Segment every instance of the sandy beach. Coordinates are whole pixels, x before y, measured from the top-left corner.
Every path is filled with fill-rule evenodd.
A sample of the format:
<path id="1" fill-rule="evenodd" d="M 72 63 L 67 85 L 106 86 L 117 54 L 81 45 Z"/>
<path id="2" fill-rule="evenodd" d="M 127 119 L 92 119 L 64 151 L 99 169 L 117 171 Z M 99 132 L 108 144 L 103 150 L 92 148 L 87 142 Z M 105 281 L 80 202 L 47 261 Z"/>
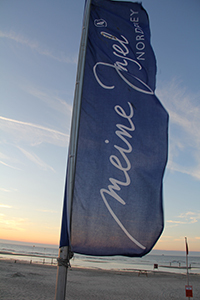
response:
<path id="1" fill-rule="evenodd" d="M 68 271 L 67 294 L 65 299 L 72 300 L 85 300 L 98 299 L 105 300 L 109 299 L 120 300 L 134 299 L 139 300 L 155 300 L 160 299 L 165 300 L 177 300 L 188 299 L 185 295 L 186 276 L 182 274 L 175 274 L 156 271 L 149 271 L 140 275 L 138 271 L 129 272 L 96 270 L 90 269 L 82 269 L 74 268 Z M 56 266 L 52 266 L 35 264 L 29 264 L 29 263 L 0 260 L 0 300 L 9 300 L 53 300 L 55 295 L 56 275 L 57 270 Z M 190 283 L 193 287 L 193 299 L 200 299 L 200 275 L 194 275 L 190 274 Z"/>

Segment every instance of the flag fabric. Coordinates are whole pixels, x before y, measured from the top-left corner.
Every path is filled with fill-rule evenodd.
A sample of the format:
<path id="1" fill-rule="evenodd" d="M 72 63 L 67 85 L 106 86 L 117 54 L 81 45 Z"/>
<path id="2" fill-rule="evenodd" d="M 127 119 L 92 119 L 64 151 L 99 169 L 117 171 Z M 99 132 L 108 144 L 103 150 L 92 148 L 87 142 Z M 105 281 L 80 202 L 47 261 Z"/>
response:
<path id="1" fill-rule="evenodd" d="M 78 139 L 71 219 L 70 223 L 66 217 L 71 212 L 64 212 L 60 246 L 69 245 L 74 252 L 90 255 L 112 255 L 143 256 L 150 251 L 162 233 L 163 225 L 162 181 L 167 160 L 168 142 L 168 114 L 154 93 L 155 89 L 156 61 L 150 42 L 150 33 L 148 16 L 142 5 L 138 3 L 103 0 L 92 0 L 91 4 L 88 36 L 85 65 Z"/>

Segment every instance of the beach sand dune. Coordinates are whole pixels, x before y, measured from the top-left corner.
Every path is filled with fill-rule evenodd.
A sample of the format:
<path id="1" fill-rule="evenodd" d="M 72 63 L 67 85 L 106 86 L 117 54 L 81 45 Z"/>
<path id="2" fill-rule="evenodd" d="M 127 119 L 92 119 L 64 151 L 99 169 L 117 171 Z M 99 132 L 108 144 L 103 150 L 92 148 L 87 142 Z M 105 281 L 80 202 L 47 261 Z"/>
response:
<path id="1" fill-rule="evenodd" d="M 179 300 L 186 299 L 185 292 L 186 276 L 182 274 L 165 273 L 157 271 L 148 272 L 148 276 L 145 274 L 140 274 L 136 271 L 130 272 L 111 271 L 84 269 L 74 268 L 68 272 L 67 292 L 66 299 L 71 300 L 106 300 L 110 299 L 115 300 L 126 300 L 130 299 L 141 300 Z M 55 291 L 57 267 L 53 266 L 33 264 L 0 260 L 0 300 L 49 300 L 54 299 Z M 200 299 L 200 275 L 190 275 L 190 284 L 193 285 L 193 299 Z"/>

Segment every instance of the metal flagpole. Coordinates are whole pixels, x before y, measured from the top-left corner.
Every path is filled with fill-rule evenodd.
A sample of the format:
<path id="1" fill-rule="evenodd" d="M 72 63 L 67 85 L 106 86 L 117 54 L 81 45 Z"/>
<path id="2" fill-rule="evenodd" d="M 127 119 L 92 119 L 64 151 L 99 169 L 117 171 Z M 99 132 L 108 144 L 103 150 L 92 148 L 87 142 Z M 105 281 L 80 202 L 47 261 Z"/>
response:
<path id="1" fill-rule="evenodd" d="M 88 33 L 90 10 L 91 0 L 87 0 L 85 7 L 81 40 L 80 45 L 78 63 L 75 90 L 73 108 L 71 127 L 68 160 L 68 165 L 67 192 L 67 211 L 70 212 L 70 220 L 71 218 L 71 213 L 73 193 L 74 179 L 77 148 L 78 133 L 79 127 L 79 122 L 81 103 L 82 90 L 83 84 L 83 80 L 85 64 L 86 50 Z M 64 246 L 59 249 L 59 254 L 57 272 L 56 287 L 55 296 L 55 300 L 63 300 L 65 299 L 67 279 L 67 271 L 69 263 L 70 255 L 70 250 L 68 246 Z"/>

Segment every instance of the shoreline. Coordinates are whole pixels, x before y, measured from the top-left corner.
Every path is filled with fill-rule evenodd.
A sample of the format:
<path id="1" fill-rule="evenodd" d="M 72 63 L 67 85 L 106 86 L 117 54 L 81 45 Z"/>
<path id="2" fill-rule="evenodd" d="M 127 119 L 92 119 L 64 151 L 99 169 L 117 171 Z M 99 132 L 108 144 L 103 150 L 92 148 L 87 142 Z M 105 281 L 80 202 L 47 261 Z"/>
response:
<path id="1" fill-rule="evenodd" d="M 165 271 L 157 269 L 152 269 L 132 268 L 114 269 L 116 268 L 106 269 L 102 268 L 94 266 L 95 267 L 89 266 L 71 265 L 68 269 L 69 271 L 76 270 L 100 271 L 105 272 L 114 272 L 119 273 L 117 272 L 130 273 L 137 273 L 138 275 L 138 272 L 146 274 L 163 274 L 176 275 L 187 276 L 186 271 L 185 273 L 169 272 L 168 270 Z M 0 265 L 2 261 L 3 262 L 13 264 L 27 265 L 31 265 L 45 267 L 52 267 L 57 269 L 57 262 L 52 263 L 48 262 L 41 262 L 29 260 L 12 259 L 4 258 L 0 258 Z M 193 276 L 199 276 L 200 279 L 200 274 L 198 273 L 189 272 L 189 275 Z M 171 268 L 177 269 L 176 267 L 165 266 L 166 268 L 167 269 L 173 269 Z M 180 269 L 183 270 L 182 266 Z M 162 267 L 164 267 L 163 266 L 159 266 Z"/>

